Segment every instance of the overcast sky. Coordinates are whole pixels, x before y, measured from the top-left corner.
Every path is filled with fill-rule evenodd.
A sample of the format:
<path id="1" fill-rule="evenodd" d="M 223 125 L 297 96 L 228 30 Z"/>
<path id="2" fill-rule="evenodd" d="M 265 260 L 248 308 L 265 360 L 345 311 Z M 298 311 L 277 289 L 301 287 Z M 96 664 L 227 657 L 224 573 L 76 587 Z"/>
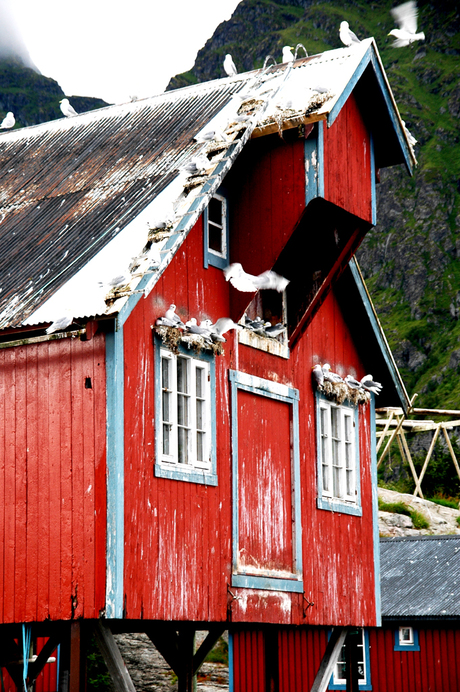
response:
<path id="1" fill-rule="evenodd" d="M 131 96 L 146 97 L 163 91 L 172 75 L 191 69 L 197 52 L 211 36 L 219 23 L 229 18 L 240 0 L 127 0 L 123 3 L 110 0 L 0 0 L 0 11 L 8 6 L 15 19 L 19 35 L 23 39 L 32 60 L 42 73 L 57 80 L 66 94 L 99 97 L 111 103 L 126 101 Z"/>

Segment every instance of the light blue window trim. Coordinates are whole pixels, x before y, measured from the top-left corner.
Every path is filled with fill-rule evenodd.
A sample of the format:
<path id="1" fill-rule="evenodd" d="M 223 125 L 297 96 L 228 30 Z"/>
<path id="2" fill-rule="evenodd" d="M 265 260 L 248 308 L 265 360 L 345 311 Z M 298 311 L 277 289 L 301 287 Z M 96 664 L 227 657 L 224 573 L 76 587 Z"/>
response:
<path id="1" fill-rule="evenodd" d="M 204 268 L 208 268 L 208 266 L 212 266 L 223 269 L 229 265 L 229 216 L 228 201 L 226 196 L 220 188 L 219 191 L 212 196 L 222 201 L 223 207 L 223 242 L 224 250 L 222 254 L 216 253 L 209 248 L 209 221 L 208 204 L 203 213 L 203 227 L 204 231 L 203 235 L 204 247 Z"/>
<path id="2" fill-rule="evenodd" d="M 370 137 L 370 154 L 371 176 L 371 209 L 372 223 L 374 226 L 377 222 L 376 194 L 376 172 L 375 159 L 374 138 L 371 132 Z"/>
<path id="3" fill-rule="evenodd" d="M 400 628 L 395 630 L 395 642 L 394 651 L 400 651 L 415 652 L 420 651 L 419 639 L 418 634 L 418 630 L 411 627 L 412 631 L 413 639 L 412 643 L 402 644 L 400 640 Z"/>
<path id="4" fill-rule="evenodd" d="M 344 407 L 348 408 L 354 413 L 355 435 L 354 445 L 355 449 L 355 481 L 356 501 L 352 502 L 346 501 L 340 498 L 325 496 L 323 492 L 321 428 L 320 425 L 320 405 L 321 401 L 332 403 L 318 391 L 316 393 L 316 435 L 317 457 L 317 508 L 339 513 L 357 516 L 362 516 L 360 484 L 359 441 L 359 414 L 358 407 L 349 406 L 342 404 L 339 408 Z"/>
<path id="5" fill-rule="evenodd" d="M 375 591 L 376 617 L 376 625 L 380 627 L 382 623 L 381 608 L 380 560 L 380 545 L 378 515 L 378 489 L 377 466 L 377 459 L 376 440 L 375 435 L 371 433 L 370 437 L 371 457 L 371 472 L 372 494 L 373 535 L 374 567 Z M 375 397 L 371 392 L 370 411 L 370 431 L 376 430 Z"/>
<path id="6" fill-rule="evenodd" d="M 240 372 L 230 370 L 229 377 L 231 385 L 232 488 L 232 585 L 237 587 L 292 592 L 303 592 L 302 571 L 302 549 L 300 491 L 300 467 L 298 406 L 299 396 L 298 390 L 282 384 Z M 238 390 L 244 391 L 257 395 L 266 397 L 289 404 L 292 408 L 292 437 L 291 441 L 292 449 L 292 459 L 291 463 L 292 473 L 294 512 L 293 543 L 293 573 L 287 578 L 276 577 L 276 572 L 267 571 L 264 575 L 255 575 L 247 574 L 238 569 L 239 535 L 238 519 L 239 509 L 238 478 Z"/>
<path id="7" fill-rule="evenodd" d="M 307 206 L 309 202 L 318 197 L 324 197 L 324 153 L 323 120 L 315 124 L 314 129 L 306 139 L 304 145 L 305 167 L 305 205 Z"/>
<path id="8" fill-rule="evenodd" d="M 228 636 L 228 662 L 229 684 L 229 692 L 234 692 L 234 654 L 233 637 L 233 633 L 229 631 Z"/>
<path id="9" fill-rule="evenodd" d="M 365 628 L 363 631 L 364 657 L 365 667 L 366 681 L 358 681 L 359 689 L 364 691 L 368 691 L 372 690 L 370 662 L 369 633 Z M 340 683 L 334 683 L 334 677 L 332 674 L 328 688 L 330 690 L 346 690 L 346 684 Z M 330 636 L 330 632 L 328 636 Z"/>
<path id="10" fill-rule="evenodd" d="M 197 356 L 194 351 L 186 349 L 179 345 L 179 353 L 196 361 L 203 361 L 209 363 L 210 381 L 210 390 L 211 446 L 210 450 L 211 466 L 210 470 L 202 470 L 197 468 L 183 469 L 180 464 L 168 466 L 160 461 L 162 453 L 161 446 L 161 436 L 158 428 L 161 424 L 161 349 L 163 345 L 160 338 L 155 337 L 154 343 L 155 353 L 155 456 L 154 473 L 156 477 L 214 486 L 218 486 L 216 454 L 216 412 L 215 408 L 216 396 L 215 371 L 215 356 L 202 352 Z"/>

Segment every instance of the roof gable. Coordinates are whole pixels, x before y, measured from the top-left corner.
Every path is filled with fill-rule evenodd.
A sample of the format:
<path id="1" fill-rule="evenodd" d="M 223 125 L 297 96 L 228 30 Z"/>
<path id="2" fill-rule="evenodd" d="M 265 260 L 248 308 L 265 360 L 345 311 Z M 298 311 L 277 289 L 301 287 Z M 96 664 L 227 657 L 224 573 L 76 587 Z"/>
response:
<path id="1" fill-rule="evenodd" d="M 0 135 L 0 257 L 3 269 L 0 288 L 0 328 L 55 321 L 65 311 L 77 318 L 118 312 L 141 279 L 146 295 L 152 289 L 249 138 L 268 131 L 275 120 L 279 127 L 306 120 L 334 119 L 349 90 L 359 84 L 364 75 L 381 69 L 373 38 L 354 48 L 339 49 L 291 63 L 174 91 L 134 103 L 120 105 Z M 209 146 L 193 139 L 202 129 L 225 125 L 234 118 L 242 103 L 249 119 L 244 123 L 233 122 L 228 141 L 210 151 Z M 160 242 L 149 246 L 148 234 L 162 209 L 174 204 L 175 220 Z M 185 161 L 206 150 L 210 164 L 205 174 L 188 181 L 177 171 Z M 387 99 L 387 110 L 392 112 L 396 135 L 409 147 L 393 100 Z M 123 276 L 122 291 L 113 292 L 109 281 L 117 275 Z M 314 89 L 320 81 L 329 90 L 323 95 Z M 400 161 L 409 159 L 400 152 Z M 235 95 L 245 92 L 246 99 Z"/>

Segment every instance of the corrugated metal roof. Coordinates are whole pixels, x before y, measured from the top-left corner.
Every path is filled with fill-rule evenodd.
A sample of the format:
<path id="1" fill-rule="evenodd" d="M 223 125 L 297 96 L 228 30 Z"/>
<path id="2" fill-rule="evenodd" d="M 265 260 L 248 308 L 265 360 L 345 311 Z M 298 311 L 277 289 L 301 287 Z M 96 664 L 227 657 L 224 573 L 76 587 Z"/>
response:
<path id="1" fill-rule="evenodd" d="M 460 536 L 456 535 L 449 536 L 422 536 L 387 539 L 381 539 L 380 547 L 382 604 L 382 616 L 390 618 L 400 617 L 444 618 L 460 617 Z"/>
<path id="2" fill-rule="evenodd" d="M 347 88 L 378 51 L 371 38 L 354 49 L 340 49 L 285 65 L 189 87 L 132 103 L 101 109 L 80 115 L 6 133 L 0 135 L 0 328 L 52 321 L 68 310 L 75 318 L 119 310 L 121 303 L 106 307 L 103 299 L 108 290 L 98 286 L 130 264 L 132 256 L 142 254 L 148 231 L 146 213 L 155 214 L 155 204 L 161 192 L 166 197 L 174 188 L 179 166 L 208 146 L 194 142 L 194 136 L 214 118 L 222 119 L 222 108 L 235 116 L 242 102 L 236 93 L 254 89 L 260 100 L 243 134 L 234 129 L 229 142 L 212 159 L 208 173 L 188 196 L 173 196 L 177 217 L 170 237 L 156 247 L 155 271 L 149 286 L 155 283 L 209 198 L 256 126 L 262 129 L 297 118 L 324 119 L 345 98 Z M 142 266 L 136 268 L 128 287 L 135 288 L 141 274 L 152 269 L 151 257 L 144 258 Z M 308 88 L 316 86 L 320 82 L 329 88 L 325 95 Z M 285 107 L 294 93 L 298 101 L 293 107 Z M 299 106 L 298 92 L 302 85 L 302 98 Z"/>

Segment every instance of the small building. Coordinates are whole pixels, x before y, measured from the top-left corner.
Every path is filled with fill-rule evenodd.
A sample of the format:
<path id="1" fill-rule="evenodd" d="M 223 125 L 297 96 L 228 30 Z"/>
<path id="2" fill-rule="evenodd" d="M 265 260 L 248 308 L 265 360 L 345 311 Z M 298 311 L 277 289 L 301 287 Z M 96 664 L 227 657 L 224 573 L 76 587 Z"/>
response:
<path id="1" fill-rule="evenodd" d="M 281 690 L 294 690 L 330 670 L 349 627 L 373 627 L 381 624 L 373 393 L 342 384 L 316 387 L 311 376 L 313 365 L 329 363 L 335 372 L 361 379 L 370 370 L 384 386 L 379 402 L 408 407 L 408 399 L 352 255 L 376 220 L 375 187 L 381 167 L 404 163 L 410 171 L 416 162 L 372 38 L 356 46 L 8 133 L 0 135 L 0 390 L 0 490 L 4 509 L 0 516 L 0 630 L 11 646 L 3 664 L 18 687 L 25 674 L 30 684 L 59 642 L 61 646 L 60 673 L 69 676 L 72 692 L 83 687 L 84 632 L 94 630 L 121 689 L 131 689 L 111 632 L 146 632 L 179 677 L 180 689 L 186 690 L 209 648 L 225 628 L 230 630 L 233 690 L 263 690 L 270 680 Z M 240 265 L 253 277 L 272 271 L 290 282 L 279 290 L 258 290 L 253 278 L 231 281 L 225 267 Z M 32 673 L 17 668 L 21 637 L 49 637 Z M 240 324 L 220 338 L 205 334 L 222 317 Z M 194 654 L 194 632 L 208 629 L 209 637 Z M 267 328 L 282 325 L 277 337 Z"/>

